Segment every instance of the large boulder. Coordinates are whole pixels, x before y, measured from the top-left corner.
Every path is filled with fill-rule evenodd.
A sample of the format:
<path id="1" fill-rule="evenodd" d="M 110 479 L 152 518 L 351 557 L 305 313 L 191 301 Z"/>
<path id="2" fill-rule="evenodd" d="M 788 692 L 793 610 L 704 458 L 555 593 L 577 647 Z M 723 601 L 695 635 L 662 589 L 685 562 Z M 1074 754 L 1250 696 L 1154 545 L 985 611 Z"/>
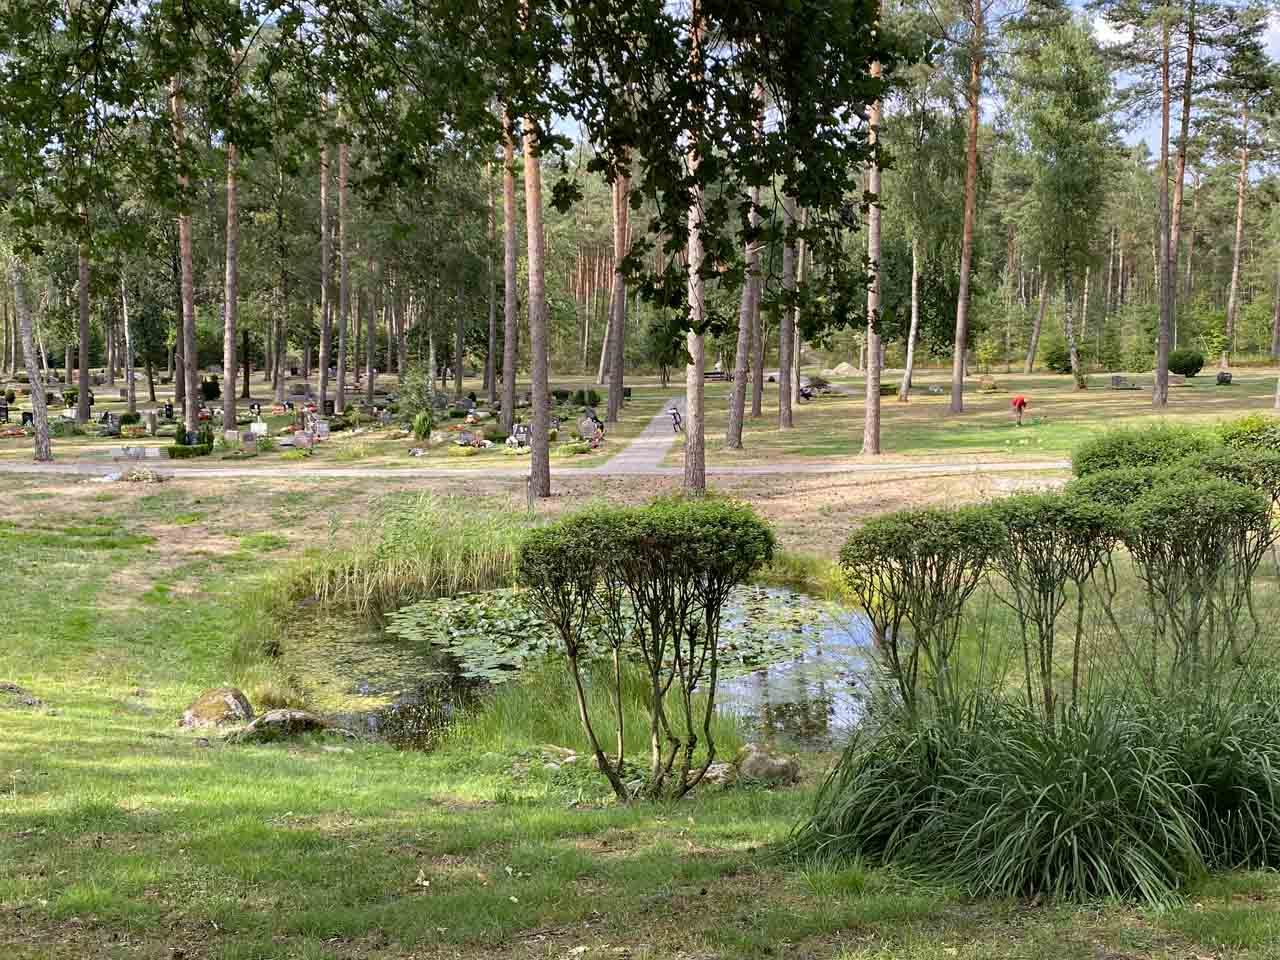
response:
<path id="1" fill-rule="evenodd" d="M 797 759 L 773 754 L 761 746 L 749 743 L 740 753 L 737 762 L 738 775 L 742 779 L 759 781 L 769 783 L 792 783 L 799 779 L 800 769 Z"/>
<path id="2" fill-rule="evenodd" d="M 291 738 L 305 733 L 332 730 L 345 733 L 334 728 L 324 719 L 307 711 L 289 708 L 282 708 L 267 711 L 241 730 L 229 734 L 227 739 L 238 742 L 268 743 Z"/>
<path id="3" fill-rule="evenodd" d="M 179 723 L 180 727 L 197 728 L 248 723 L 254 719 L 254 710 L 243 692 L 233 686 L 206 690 L 189 705 Z"/>

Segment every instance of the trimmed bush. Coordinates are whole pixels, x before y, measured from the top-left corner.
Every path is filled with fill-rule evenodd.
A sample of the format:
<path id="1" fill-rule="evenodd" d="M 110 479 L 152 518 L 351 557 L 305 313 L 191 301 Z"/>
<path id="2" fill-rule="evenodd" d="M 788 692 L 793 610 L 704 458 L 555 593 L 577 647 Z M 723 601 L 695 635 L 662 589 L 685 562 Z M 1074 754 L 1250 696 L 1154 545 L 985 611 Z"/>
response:
<path id="1" fill-rule="evenodd" d="M 575 441 L 565 443 L 555 448 L 552 452 L 553 455 L 559 457 L 568 457 L 590 453 L 591 449 L 590 444 L 585 441 Z"/>
<path id="2" fill-rule="evenodd" d="M 1257 413 L 1255 413 L 1218 425 L 1217 435 L 1225 445 L 1235 448 L 1262 448 L 1280 451 L 1280 420 Z"/>
<path id="3" fill-rule="evenodd" d="M 11 404 L 15 402 L 17 396 L 16 392 L 12 389 L 7 389 L 5 392 L 5 399 L 7 403 Z"/>
<path id="4" fill-rule="evenodd" d="M 1201 352 L 1193 349 L 1184 348 L 1172 351 L 1169 356 L 1168 366 L 1171 373 L 1177 374 L 1187 377 L 1194 377 L 1204 368 L 1205 358 Z"/>
<path id="5" fill-rule="evenodd" d="M 896 512 L 871 519 L 851 536 L 840 552 L 840 563 L 851 591 L 873 626 L 888 673 L 906 710 L 913 713 L 919 705 L 921 684 L 934 701 L 948 701 L 955 692 L 952 660 L 964 603 L 978 585 L 991 558 L 1003 545 L 1003 531 L 989 508 L 972 507 L 955 510 L 924 510 Z"/>
<path id="6" fill-rule="evenodd" d="M 642 508 L 590 510 L 530 533 L 521 548 L 518 571 L 536 608 L 553 627 L 562 644 L 573 681 L 580 716 L 599 767 L 621 801 L 632 799 L 625 782 L 622 694 L 624 657 L 643 668 L 646 680 L 651 748 L 648 790 L 652 796 L 681 797 L 700 782 L 717 754 L 712 733 L 718 665 L 721 614 L 731 590 L 769 562 L 776 544 L 771 529 L 746 506 L 716 497 L 695 499 L 670 496 Z M 591 622 L 600 624 L 612 653 L 612 678 L 597 670 L 593 682 L 611 683 L 617 756 L 610 759 L 596 734 L 581 663 L 589 653 L 584 644 Z"/>
<path id="7" fill-rule="evenodd" d="M 187 459 L 210 455 L 213 450 L 213 444 L 184 445 L 175 443 L 175 444 L 164 448 L 169 459 Z"/>
<path id="8" fill-rule="evenodd" d="M 141 423 L 141 414 L 136 411 L 132 413 L 126 412 L 120 415 L 119 421 L 122 426 Z"/>
<path id="9" fill-rule="evenodd" d="M 200 389 L 202 397 L 206 402 L 211 402 L 221 397 L 221 388 L 218 377 L 215 374 L 207 378 L 201 380 Z"/>
<path id="10" fill-rule="evenodd" d="M 1073 472 L 1080 477 L 1104 470 L 1131 467 L 1150 468 L 1171 464 L 1193 455 L 1207 453 L 1215 446 L 1215 440 L 1207 431 L 1183 426 L 1160 425 L 1152 427 L 1126 428 L 1111 430 L 1083 443 L 1072 453 Z"/>
<path id="11" fill-rule="evenodd" d="M 463 446 L 454 444 L 448 447 L 446 455 L 452 458 L 463 458 L 475 456 L 482 452 L 482 448 L 471 446 Z"/>

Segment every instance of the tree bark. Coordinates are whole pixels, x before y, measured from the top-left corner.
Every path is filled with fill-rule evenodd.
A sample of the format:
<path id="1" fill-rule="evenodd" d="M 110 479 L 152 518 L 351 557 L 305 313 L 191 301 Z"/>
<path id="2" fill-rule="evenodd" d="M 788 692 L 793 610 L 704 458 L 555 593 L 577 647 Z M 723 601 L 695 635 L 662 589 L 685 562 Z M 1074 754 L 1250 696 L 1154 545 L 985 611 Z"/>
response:
<path id="1" fill-rule="evenodd" d="M 1229 367 L 1229 354 L 1234 348 L 1235 330 L 1239 298 L 1241 252 L 1243 245 L 1245 199 L 1248 179 L 1249 145 L 1248 141 L 1249 121 L 1249 114 L 1247 104 L 1241 114 L 1243 137 L 1241 149 L 1240 170 L 1237 182 L 1234 238 L 1232 258 L 1232 268 L 1228 299 L 1226 337 L 1220 361 L 1220 369 L 1225 370 Z"/>
<path id="2" fill-rule="evenodd" d="M 784 429 L 794 427 L 791 386 L 794 362 L 794 307 L 789 301 L 796 293 L 796 245 L 794 237 L 795 221 L 795 209 L 793 199 L 784 196 L 782 203 L 785 235 L 783 249 L 782 282 L 784 294 L 788 301 L 784 303 L 779 320 L 779 367 L 777 380 L 778 389 L 779 427 Z"/>
<path id="3" fill-rule="evenodd" d="M 977 192 L 977 148 L 982 82 L 981 76 L 984 35 L 984 0 L 973 0 L 972 9 L 973 32 L 970 51 L 970 69 L 967 92 L 969 116 L 967 138 L 964 207 L 952 377 L 950 412 L 959 414 L 964 408 L 964 382 L 967 345 L 967 329 Z"/>
<path id="4" fill-rule="evenodd" d="M 488 277 L 488 340 L 485 375 L 488 400 L 491 407 L 496 405 L 498 396 L 497 385 L 497 356 L 496 274 L 494 260 L 494 249 L 496 245 L 496 200 L 492 172 L 492 160 L 487 169 L 488 198 L 489 202 L 488 217 L 488 243 L 486 257 L 486 265 Z"/>
<path id="5" fill-rule="evenodd" d="M 741 297 L 738 335 L 735 355 L 734 378 L 726 437 L 726 448 L 731 449 L 743 449 L 742 441 L 747 388 L 747 378 L 752 356 L 756 352 L 755 309 L 756 284 L 760 266 L 760 246 L 758 241 L 752 239 L 745 246 L 746 272 Z M 752 206 L 749 216 L 753 230 L 760 223 L 756 204 L 759 198 L 759 187 L 752 187 Z"/>
<path id="6" fill-rule="evenodd" d="M 124 372 L 126 384 L 127 413 L 132 414 L 136 413 L 136 389 L 134 373 L 134 356 L 131 333 L 127 287 L 124 276 L 122 271 L 121 280 L 121 301 L 123 332 L 125 345 L 124 350 Z"/>
<path id="7" fill-rule="evenodd" d="M 1271 354 L 1272 359 L 1280 359 L 1280 264 L 1278 264 L 1276 279 L 1273 296 L 1273 312 Z"/>
<path id="8" fill-rule="evenodd" d="M 705 254 L 702 233 L 702 214 L 703 192 L 701 186 L 694 186 L 687 216 L 688 301 L 690 316 L 690 328 L 687 335 L 688 362 L 686 366 L 686 404 L 683 485 L 686 494 L 701 495 L 706 491 L 705 437 L 705 345 L 703 331 L 706 313 L 704 280 L 701 274 Z M 699 0 L 691 0 L 690 72 L 700 78 L 702 69 L 702 12 Z M 689 130 L 687 161 L 690 175 L 696 178 L 700 162 L 698 147 L 698 130 Z"/>
<path id="9" fill-rule="evenodd" d="M 1162 89 L 1160 162 L 1157 172 L 1159 212 L 1157 238 L 1157 289 L 1159 312 L 1159 325 L 1156 364 L 1153 388 L 1153 407 L 1163 407 L 1168 405 L 1168 364 L 1171 338 L 1172 310 L 1170 259 L 1169 143 L 1170 131 L 1170 28 L 1167 16 L 1162 24 L 1162 45 L 1161 78 Z"/>
<path id="10" fill-rule="evenodd" d="M 908 402 L 913 376 L 916 340 L 918 336 L 920 303 L 919 298 L 919 241 L 913 237 L 911 246 L 912 254 L 911 298 L 911 315 L 903 379 L 899 389 L 899 402 Z"/>
<path id="11" fill-rule="evenodd" d="M 1112 304 L 1112 295 L 1116 248 L 1116 229 L 1113 225 L 1109 231 L 1110 250 L 1107 267 L 1106 286 L 1104 297 L 1104 320 L 1110 317 Z"/>
<path id="12" fill-rule="evenodd" d="M 868 369 L 865 383 L 863 455 L 880 455 L 880 444 L 881 403 L 880 390 L 883 357 L 878 325 L 879 319 L 881 284 L 880 268 L 881 246 L 881 212 L 880 197 L 882 180 L 879 155 L 873 153 L 869 176 L 868 192 L 871 196 L 868 212 L 868 259 L 872 277 L 868 293 L 867 318 Z M 882 112 L 882 101 L 878 99 L 871 104 L 869 123 L 869 143 L 873 148 L 877 148 Z M 881 65 L 878 61 L 871 64 L 871 76 L 877 79 L 881 76 Z"/>
<path id="13" fill-rule="evenodd" d="M 1180 242 L 1185 174 L 1190 133 L 1189 129 L 1192 109 L 1194 68 L 1194 54 L 1196 43 L 1196 0 L 1188 0 L 1187 17 L 1186 53 L 1183 83 L 1179 138 L 1175 164 L 1168 259 L 1169 263 L 1171 323 L 1174 333 L 1172 340 L 1176 348 L 1176 288 L 1177 264 L 1180 251 Z"/>
<path id="14" fill-rule="evenodd" d="M 222 393 L 223 430 L 228 431 L 236 430 L 237 418 L 236 399 L 237 362 L 238 290 L 239 279 L 238 266 L 239 233 L 238 216 L 238 152 L 235 144 L 228 141 L 226 149 L 226 237 L 223 354 L 223 369 L 224 381 Z"/>
<path id="15" fill-rule="evenodd" d="M 1071 370 L 1077 391 L 1084 388 L 1084 378 L 1079 359 L 1077 344 L 1074 328 L 1073 309 L 1074 296 L 1072 286 L 1070 270 L 1066 268 L 1063 272 L 1064 322 L 1064 332 L 1068 347 Z"/>
<path id="16" fill-rule="evenodd" d="M 44 385 L 41 379 L 34 342 L 32 318 L 28 302 L 25 267 L 15 256 L 11 263 L 11 276 L 14 293 L 14 308 L 20 332 L 30 387 L 34 426 L 34 460 L 38 462 L 48 462 L 53 460 L 51 448 L 49 424 Z"/>
<path id="17" fill-rule="evenodd" d="M 194 297 L 194 276 L 191 214 L 184 209 L 177 216 L 181 278 L 182 322 L 182 376 L 184 384 L 184 429 L 194 433 L 198 424 L 199 385 L 197 375 L 196 325 Z M 183 89 L 181 79 L 176 75 L 171 82 L 171 104 L 175 147 L 180 156 L 184 144 L 185 132 Z M 183 166 L 177 180 L 181 191 L 185 193 L 189 185 L 189 178 Z"/>
<path id="18" fill-rule="evenodd" d="M 508 109 L 504 117 L 503 200 L 504 208 L 504 323 L 502 405 L 501 409 L 503 430 L 509 434 L 515 423 L 518 304 L 517 271 L 516 207 L 515 186 L 514 119 Z"/>
<path id="19" fill-rule="evenodd" d="M 82 238 L 78 245 L 78 391 L 76 411 L 76 423 L 82 425 L 86 424 L 90 417 L 89 389 L 90 391 L 89 356 L 90 318 L 89 313 L 89 264 L 87 240 Z M 82 229 L 87 232 L 86 219 L 82 211 Z"/>
<path id="20" fill-rule="evenodd" d="M 348 238 L 349 227 L 349 146 L 346 142 L 339 145 L 339 170 L 338 179 L 339 201 L 338 227 L 339 243 L 339 284 L 338 355 L 335 394 L 335 413 L 341 413 L 345 410 L 346 392 L 347 333 L 350 305 L 350 287 Z"/>
<path id="21" fill-rule="evenodd" d="M 750 278 L 751 291 L 750 320 L 753 348 L 751 365 L 752 389 L 751 417 L 756 420 L 762 416 L 764 385 L 764 369 L 766 346 L 761 309 L 761 303 L 763 291 L 763 277 L 760 273 L 761 262 L 759 244 L 757 244 L 754 263 L 755 267 L 755 275 Z M 761 198 L 760 186 L 753 186 L 752 191 L 752 222 L 758 227 L 760 220 L 758 212 Z"/>
<path id="22" fill-rule="evenodd" d="M 627 292 L 623 264 L 629 245 L 629 200 L 630 182 L 628 176 L 620 175 L 615 183 L 613 304 L 608 399 L 606 420 L 611 423 L 618 422 L 622 406 L 624 386 L 626 306 Z"/>
<path id="23" fill-rule="evenodd" d="M 318 365 L 319 394 L 318 409 L 323 414 L 328 394 L 329 367 L 331 363 L 332 311 L 330 292 L 330 240 L 328 200 L 329 174 L 328 147 L 322 144 L 319 162 L 320 184 L 320 275 L 321 293 L 320 302 L 321 322 Z"/>
<path id="24" fill-rule="evenodd" d="M 542 198 L 542 184 L 537 132 L 531 119 L 526 117 L 524 121 L 524 159 L 529 288 L 528 312 L 530 331 L 532 398 L 531 458 L 530 486 L 533 497 L 548 498 L 551 494 L 549 451 L 549 403 L 547 323 L 547 309 L 545 285 L 545 241 Z"/>
<path id="25" fill-rule="evenodd" d="M 1038 348 L 1038 342 L 1041 332 L 1048 302 L 1047 291 L 1049 287 L 1049 278 L 1047 272 L 1042 278 L 1037 313 L 1035 317 L 1027 355 L 1024 368 L 1024 375 L 1032 372 Z"/>

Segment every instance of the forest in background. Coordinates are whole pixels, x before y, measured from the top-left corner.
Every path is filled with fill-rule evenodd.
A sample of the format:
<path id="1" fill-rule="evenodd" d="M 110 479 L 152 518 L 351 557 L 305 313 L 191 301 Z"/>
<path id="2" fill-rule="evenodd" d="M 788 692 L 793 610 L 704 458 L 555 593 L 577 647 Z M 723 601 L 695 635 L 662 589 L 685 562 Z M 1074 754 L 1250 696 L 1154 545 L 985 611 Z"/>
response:
<path id="1" fill-rule="evenodd" d="M 223 391 L 226 417 L 254 374 L 272 380 L 279 398 L 294 367 L 343 407 L 367 372 L 430 368 L 457 392 L 473 369 L 512 417 L 518 377 L 531 381 L 536 475 L 544 471 L 548 376 L 586 374 L 620 389 L 626 373 L 687 370 L 691 438 L 686 484 L 699 489 L 702 369 L 717 365 L 737 373 L 736 420 L 761 413 L 764 372 L 778 370 L 779 427 L 789 427 L 798 356 L 826 367 L 845 359 L 867 374 L 866 453 L 879 452 L 880 369 L 907 367 L 897 386 L 905 400 L 913 364 L 952 363 L 954 413 L 969 370 L 1045 367 L 1085 378 L 1089 370 L 1155 371 L 1154 404 L 1167 403 L 1168 352 L 1193 347 L 1220 365 L 1280 357 L 1280 181 L 1276 178 L 1275 9 L 1261 3 L 1097 1 L 1084 12 L 1063 4 L 817 2 L 813 0 L 665 3 L 438 0 L 422 3 L 156 2 L 120 9 L 115 3 L 14 0 L 0 36 L 0 227 L 14 279 L 1 299 L 4 373 L 63 378 L 86 389 L 89 366 L 173 381 L 179 402 L 212 364 L 239 387 Z M 1126 144 L 1125 129 L 1157 128 L 1158 143 Z"/>

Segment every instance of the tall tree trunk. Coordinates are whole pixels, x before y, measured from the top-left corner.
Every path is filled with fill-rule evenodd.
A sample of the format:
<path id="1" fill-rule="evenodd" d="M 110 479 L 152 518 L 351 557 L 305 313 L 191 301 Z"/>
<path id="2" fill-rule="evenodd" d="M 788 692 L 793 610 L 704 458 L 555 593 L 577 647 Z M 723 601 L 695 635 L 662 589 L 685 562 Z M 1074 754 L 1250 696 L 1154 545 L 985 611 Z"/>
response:
<path id="1" fill-rule="evenodd" d="M 368 311 L 366 317 L 366 334 L 365 365 L 366 387 L 365 398 L 367 403 L 372 406 L 374 399 L 376 375 L 376 358 L 377 302 L 375 294 L 377 285 L 369 295 Z M 374 266 L 370 264 L 371 274 Z"/>
<path id="2" fill-rule="evenodd" d="M 1271 359 L 1280 359 L 1280 264 L 1278 264 L 1273 296 L 1273 314 L 1271 348 Z"/>
<path id="3" fill-rule="evenodd" d="M 695 185 L 687 215 L 688 300 L 690 316 L 690 328 L 687 335 L 688 362 L 686 366 L 686 405 L 683 486 L 686 493 L 700 495 L 706 492 L 705 435 L 705 345 L 703 331 L 706 317 L 705 284 L 701 272 L 705 255 L 702 232 L 703 190 Z M 691 0 L 690 71 L 697 77 L 701 77 L 702 63 L 703 20 L 700 0 Z M 692 177 L 696 177 L 700 162 L 698 147 L 699 131 L 690 130 L 688 140 L 687 164 Z"/>
<path id="4" fill-rule="evenodd" d="M 40 376 L 33 334 L 33 322 L 28 302 L 25 267 L 16 257 L 11 262 L 11 276 L 14 293 L 14 307 L 21 335 L 27 371 L 31 389 L 31 400 L 34 424 L 34 459 L 38 462 L 52 462 L 49 424 L 44 385 Z"/>
<path id="5" fill-rule="evenodd" d="M 920 314 L 919 285 L 919 268 L 920 264 L 918 239 L 913 238 L 911 246 L 912 254 L 911 298 L 911 317 L 906 352 L 905 368 L 898 398 L 900 402 L 908 402 L 913 376 L 916 340 L 918 336 Z"/>
<path id="6" fill-rule="evenodd" d="M 971 271 L 977 195 L 977 148 L 982 81 L 981 74 L 983 61 L 984 27 L 984 0 L 973 0 L 972 9 L 973 34 L 970 43 L 970 67 L 967 91 L 968 107 L 968 123 L 963 224 L 962 230 L 959 287 L 957 300 L 951 395 L 949 408 L 952 413 L 962 413 L 965 405 L 963 400 Z"/>
<path id="7" fill-rule="evenodd" d="M 329 368 L 332 362 L 332 308 L 330 292 L 330 238 L 328 201 L 329 175 L 328 146 L 322 144 L 319 162 L 320 184 L 320 276 L 321 294 L 320 298 L 321 324 L 318 362 L 319 366 L 318 409 L 323 414 L 328 396 Z"/>
<path id="8" fill-rule="evenodd" d="M 726 437 L 726 449 L 741 449 L 746 401 L 748 370 L 755 347 L 754 338 L 754 298 L 756 294 L 756 277 L 760 268 L 760 246 L 758 240 L 752 239 L 746 243 L 745 250 L 746 270 L 741 297 L 738 334 L 736 346 L 733 384 Z M 759 194 L 758 188 L 752 188 L 752 207 L 749 215 L 752 229 L 758 225 L 759 217 L 756 205 Z"/>
<path id="9" fill-rule="evenodd" d="M 238 257 L 239 237 L 238 214 L 238 152 L 235 143 L 228 142 L 226 149 L 226 239 L 223 350 L 223 367 L 224 381 L 222 393 L 223 431 L 237 430 L 236 390 L 237 368 L 238 284 Z"/>
<path id="10" fill-rule="evenodd" d="M 1180 251 L 1180 243 L 1185 175 L 1190 134 L 1189 130 L 1192 110 L 1194 69 L 1194 56 L 1197 38 L 1196 29 L 1196 10 L 1197 0 L 1188 0 L 1187 13 L 1186 52 L 1183 81 L 1180 126 L 1174 176 L 1168 258 L 1169 264 L 1171 325 L 1173 330 L 1172 346 L 1176 349 L 1176 292 L 1177 264 Z"/>
<path id="11" fill-rule="evenodd" d="M 793 417 L 791 383 L 794 363 L 794 307 L 789 301 L 784 303 L 779 322 L 779 355 L 778 386 L 779 428 L 793 428 Z M 785 195 L 782 201 L 785 236 L 783 250 L 782 283 L 785 298 L 794 297 L 796 290 L 796 277 L 795 206 L 791 197 Z"/>
<path id="12" fill-rule="evenodd" d="M 1159 212 L 1157 239 L 1157 251 L 1159 323 L 1156 364 L 1153 391 L 1153 406 L 1164 407 L 1168 402 L 1168 364 L 1171 340 L 1172 304 L 1170 253 L 1169 141 L 1170 135 L 1170 26 L 1167 15 L 1162 23 L 1162 45 L 1161 78 L 1162 89 L 1160 162 L 1157 173 Z M 1170 0 L 1165 0 L 1166 15 Z"/>
<path id="13" fill-rule="evenodd" d="M 347 335 L 350 305 L 349 238 L 349 146 L 346 142 L 339 145 L 339 170 L 338 179 L 339 201 L 338 227 L 339 245 L 339 299 L 337 376 L 335 390 L 335 413 L 341 413 L 345 410 L 346 394 Z"/>
<path id="14" fill-rule="evenodd" d="M 504 338 L 503 349 L 502 422 L 504 432 L 511 433 L 515 420 L 518 307 L 515 175 L 514 120 L 509 109 L 504 116 L 503 200 L 504 208 Z"/>
<path id="15" fill-rule="evenodd" d="M 802 339 L 800 333 L 800 311 L 798 305 L 792 315 L 792 334 L 793 338 L 792 357 L 792 373 L 790 385 L 792 414 L 800 404 L 800 383 L 802 360 Z M 797 291 L 804 288 L 806 272 L 806 241 L 802 238 L 797 242 L 796 263 L 796 281 Z M 802 207 L 799 211 L 798 222 L 803 230 L 807 222 L 807 210 Z"/>
<path id="16" fill-rule="evenodd" d="M 871 196 L 867 217 L 868 239 L 868 260 L 872 276 L 868 292 L 867 315 L 868 370 L 865 383 L 863 455 L 880 455 L 881 400 L 880 396 L 881 370 L 883 358 L 879 325 L 881 281 L 880 268 L 881 246 L 881 210 L 880 197 L 882 180 L 879 156 L 873 152 L 869 176 L 868 192 Z M 874 149 L 878 147 L 878 138 L 882 112 L 882 101 L 878 99 L 871 104 L 869 123 L 869 143 Z M 871 64 L 871 76 L 877 79 L 881 76 L 881 65 L 878 61 Z"/>
<path id="17" fill-rule="evenodd" d="M 131 333 L 127 287 L 124 276 L 122 271 L 121 280 L 121 302 L 123 333 L 125 343 L 124 352 L 124 372 L 126 384 L 127 413 L 132 414 L 136 413 L 136 387 L 134 373 L 134 354 Z"/>
<path id="18" fill-rule="evenodd" d="M 1047 272 L 1042 276 L 1039 297 L 1039 303 L 1033 326 L 1024 368 L 1024 374 L 1031 374 L 1038 349 L 1038 344 L 1046 312 L 1048 299 L 1047 292 L 1049 288 L 1049 277 Z"/>
<path id="19" fill-rule="evenodd" d="M 549 450 L 548 318 L 545 285 L 545 242 L 538 135 L 531 119 L 526 117 L 524 121 L 524 157 L 529 286 L 528 310 L 530 333 L 532 396 L 531 464 L 530 483 L 532 495 L 539 498 L 551 497 Z"/>
<path id="20" fill-rule="evenodd" d="M 611 356 L 606 420 L 611 423 L 618 422 L 622 406 L 624 385 L 626 308 L 627 291 L 623 267 L 623 262 L 628 253 L 629 239 L 629 194 L 630 182 L 628 176 L 620 175 L 614 185 L 614 245 L 613 308 L 611 338 Z"/>
<path id="21" fill-rule="evenodd" d="M 1080 340 L 1087 343 L 1087 335 L 1089 315 L 1090 281 L 1091 283 L 1091 265 L 1086 264 L 1082 301 L 1081 316 Z"/>
<path id="22" fill-rule="evenodd" d="M 192 220 L 183 199 L 183 208 L 177 217 L 181 271 L 182 311 L 182 375 L 184 383 L 184 428 L 189 432 L 195 432 L 198 422 L 199 384 L 197 378 L 197 359 L 192 230 Z M 175 147 L 180 156 L 184 146 L 185 136 L 184 104 L 182 81 L 176 74 L 171 83 L 171 104 Z M 181 192 L 185 193 L 189 186 L 189 178 L 183 166 L 177 180 Z"/>
<path id="23" fill-rule="evenodd" d="M 1083 389 L 1085 385 L 1083 373 L 1080 363 L 1075 333 L 1073 316 L 1074 296 L 1072 287 L 1070 269 L 1063 270 L 1063 294 L 1064 332 L 1068 347 L 1071 370 L 1075 384 L 1075 390 Z"/>
<path id="24" fill-rule="evenodd" d="M 1114 272 L 1116 252 L 1116 229 L 1113 225 L 1109 231 L 1110 250 L 1108 260 L 1106 280 L 1106 287 L 1104 295 L 1104 320 L 1110 317 L 1112 310 L 1112 292 L 1114 280 Z"/>
<path id="25" fill-rule="evenodd" d="M 252 357 L 250 339 L 248 330 L 242 328 L 241 335 L 241 348 L 240 353 L 243 365 L 243 376 L 241 382 L 241 391 L 240 398 L 246 400 L 251 399 L 251 387 Z"/>
<path id="26" fill-rule="evenodd" d="M 89 356 L 90 318 L 89 313 L 89 264 L 87 239 L 82 239 L 78 245 L 78 392 L 76 411 L 76 422 L 81 425 L 86 424 L 90 417 L 89 389 L 90 391 Z M 87 230 L 84 215 L 82 211 L 82 229 Z"/>
<path id="27" fill-rule="evenodd" d="M 1232 258 L 1232 268 L 1228 299 L 1226 337 L 1220 361 L 1220 369 L 1225 370 L 1229 364 L 1229 354 L 1234 349 L 1235 331 L 1239 298 L 1241 253 L 1243 245 L 1245 199 L 1248 177 L 1249 145 L 1248 141 L 1249 125 L 1249 113 L 1247 103 L 1241 114 L 1243 137 L 1241 149 L 1240 170 L 1237 182 L 1234 238 Z"/>
<path id="28" fill-rule="evenodd" d="M 454 392 L 456 397 L 461 397 L 463 393 L 464 369 L 463 359 L 465 348 L 465 324 L 462 309 L 461 289 L 456 295 L 455 308 L 455 327 L 453 367 L 454 377 Z"/>
<path id="29" fill-rule="evenodd" d="M 1189 231 L 1185 272 L 1185 289 L 1184 296 L 1187 302 L 1191 301 L 1193 286 L 1193 273 L 1192 269 L 1195 249 L 1196 231 L 1198 224 L 1198 203 L 1200 194 L 1199 185 L 1199 176 L 1197 171 L 1195 187 L 1193 193 L 1191 227 Z"/>
<path id="30" fill-rule="evenodd" d="M 486 178 L 488 185 L 489 202 L 488 219 L 488 243 L 486 257 L 486 263 L 488 278 L 488 340 L 485 375 L 490 407 L 496 406 L 498 396 L 497 385 L 497 323 L 496 300 L 496 274 L 494 260 L 494 251 L 496 244 L 496 201 L 492 169 L 492 162 L 490 162 Z"/>
<path id="31" fill-rule="evenodd" d="M 760 272 L 761 263 L 760 246 L 757 242 L 754 254 L 754 274 L 747 280 L 751 288 L 750 315 L 751 338 L 753 346 L 751 365 L 752 386 L 751 418 L 758 418 L 762 416 L 764 385 L 764 368 L 766 348 L 761 307 L 763 288 L 763 277 Z M 760 220 L 758 212 L 760 208 L 761 191 L 759 186 L 752 186 L 752 223 L 758 227 Z"/>
<path id="32" fill-rule="evenodd" d="M 72 344 L 68 343 L 64 350 L 65 358 L 64 383 L 68 389 L 75 380 L 75 369 L 74 352 L 75 348 Z"/>

